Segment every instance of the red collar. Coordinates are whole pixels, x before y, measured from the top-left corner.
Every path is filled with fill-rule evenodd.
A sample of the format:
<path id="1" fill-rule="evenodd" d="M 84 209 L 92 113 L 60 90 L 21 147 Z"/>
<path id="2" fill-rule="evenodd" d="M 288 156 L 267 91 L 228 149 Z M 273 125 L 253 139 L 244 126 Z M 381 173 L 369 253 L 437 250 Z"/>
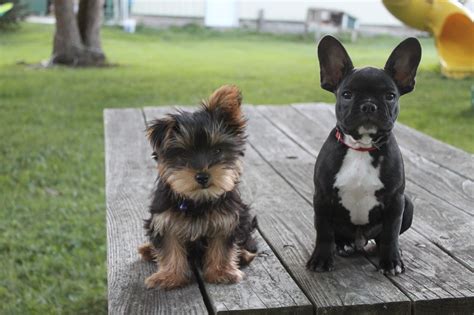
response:
<path id="1" fill-rule="evenodd" d="M 368 152 L 372 151 L 377 150 L 377 148 L 372 146 L 373 147 L 365 148 L 356 148 L 349 145 L 344 141 L 342 133 L 340 132 L 338 128 L 336 128 L 336 137 L 337 141 L 343 144 L 347 147 L 354 150 L 362 152 Z"/>

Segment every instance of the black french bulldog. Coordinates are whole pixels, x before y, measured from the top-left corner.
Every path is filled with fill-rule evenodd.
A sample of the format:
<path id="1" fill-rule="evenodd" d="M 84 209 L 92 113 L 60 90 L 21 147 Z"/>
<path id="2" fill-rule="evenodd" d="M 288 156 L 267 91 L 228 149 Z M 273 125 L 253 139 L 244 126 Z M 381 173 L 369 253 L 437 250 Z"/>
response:
<path id="1" fill-rule="evenodd" d="M 403 160 L 392 129 L 399 112 L 399 97 L 414 90 L 416 72 L 421 58 L 421 47 L 417 39 L 409 38 L 400 43 L 392 52 L 383 70 L 371 67 L 355 69 L 350 58 L 341 43 L 333 37 L 325 36 L 320 42 L 318 48 L 318 56 L 320 64 L 321 87 L 336 94 L 336 113 L 337 123 L 325 142 L 317 158 L 314 174 L 315 192 L 314 196 L 315 226 L 317 233 L 316 246 L 307 264 L 308 269 L 319 272 L 333 270 L 335 252 L 342 256 L 346 256 L 356 251 L 363 251 L 369 240 L 374 239 L 376 243 L 379 257 L 379 269 L 382 273 L 395 275 L 403 272 L 404 268 L 399 249 L 399 235 L 411 226 L 414 205 L 404 193 L 405 183 Z"/>

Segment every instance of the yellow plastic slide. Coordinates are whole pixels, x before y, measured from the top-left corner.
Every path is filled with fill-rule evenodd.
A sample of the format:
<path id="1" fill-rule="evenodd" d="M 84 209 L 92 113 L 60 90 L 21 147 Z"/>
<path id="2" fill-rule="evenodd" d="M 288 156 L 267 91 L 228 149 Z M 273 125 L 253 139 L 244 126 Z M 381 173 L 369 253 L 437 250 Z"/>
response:
<path id="1" fill-rule="evenodd" d="M 412 27 L 429 32 L 434 36 L 441 64 L 441 70 L 444 75 L 451 78 L 462 78 L 474 75 L 474 18 L 472 13 L 455 0 L 383 0 L 384 5 L 393 15 L 406 24 Z"/>

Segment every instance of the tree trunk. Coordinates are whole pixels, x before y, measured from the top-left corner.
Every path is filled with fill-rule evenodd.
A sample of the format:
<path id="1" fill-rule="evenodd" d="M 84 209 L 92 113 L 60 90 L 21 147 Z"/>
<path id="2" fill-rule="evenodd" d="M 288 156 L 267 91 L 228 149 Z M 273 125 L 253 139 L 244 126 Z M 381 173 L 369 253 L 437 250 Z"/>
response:
<path id="1" fill-rule="evenodd" d="M 72 66 L 101 66 L 106 63 L 106 59 L 101 47 L 100 34 L 101 20 L 103 9 L 103 0 L 80 0 L 79 5 L 79 10 L 77 16 L 77 20 L 74 12 L 74 2 L 71 0 L 54 0 L 56 21 L 56 30 L 54 40 L 53 54 L 51 59 L 51 63 L 56 64 L 62 64 Z"/>
<path id="2" fill-rule="evenodd" d="M 54 38 L 52 63 L 74 65 L 78 64 L 83 47 L 77 24 L 75 23 L 75 19 L 73 7 L 74 5 L 73 1 L 67 0 L 54 0 L 56 23 L 56 29 Z"/>
<path id="3" fill-rule="evenodd" d="M 80 32 L 83 44 L 88 51 L 95 63 L 105 63 L 105 56 L 102 50 L 101 44 L 100 33 L 103 11 L 104 0 L 81 0 L 79 7 L 78 18 L 79 32 Z"/>

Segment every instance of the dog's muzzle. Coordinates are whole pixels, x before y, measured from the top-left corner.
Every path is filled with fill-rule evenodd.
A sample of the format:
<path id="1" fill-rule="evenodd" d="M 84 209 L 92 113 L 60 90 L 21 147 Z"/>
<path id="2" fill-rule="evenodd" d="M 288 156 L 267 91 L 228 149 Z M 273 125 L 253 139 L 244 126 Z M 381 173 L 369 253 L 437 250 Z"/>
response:
<path id="1" fill-rule="evenodd" d="M 364 113 L 371 114 L 369 113 L 374 113 L 378 110 L 377 105 L 376 105 L 372 103 L 365 103 L 360 106 L 360 110 Z"/>
<path id="2" fill-rule="evenodd" d="M 208 173 L 202 172 L 200 172 L 195 175 L 195 179 L 201 186 L 205 187 L 207 184 L 209 180 L 210 176 Z"/>

